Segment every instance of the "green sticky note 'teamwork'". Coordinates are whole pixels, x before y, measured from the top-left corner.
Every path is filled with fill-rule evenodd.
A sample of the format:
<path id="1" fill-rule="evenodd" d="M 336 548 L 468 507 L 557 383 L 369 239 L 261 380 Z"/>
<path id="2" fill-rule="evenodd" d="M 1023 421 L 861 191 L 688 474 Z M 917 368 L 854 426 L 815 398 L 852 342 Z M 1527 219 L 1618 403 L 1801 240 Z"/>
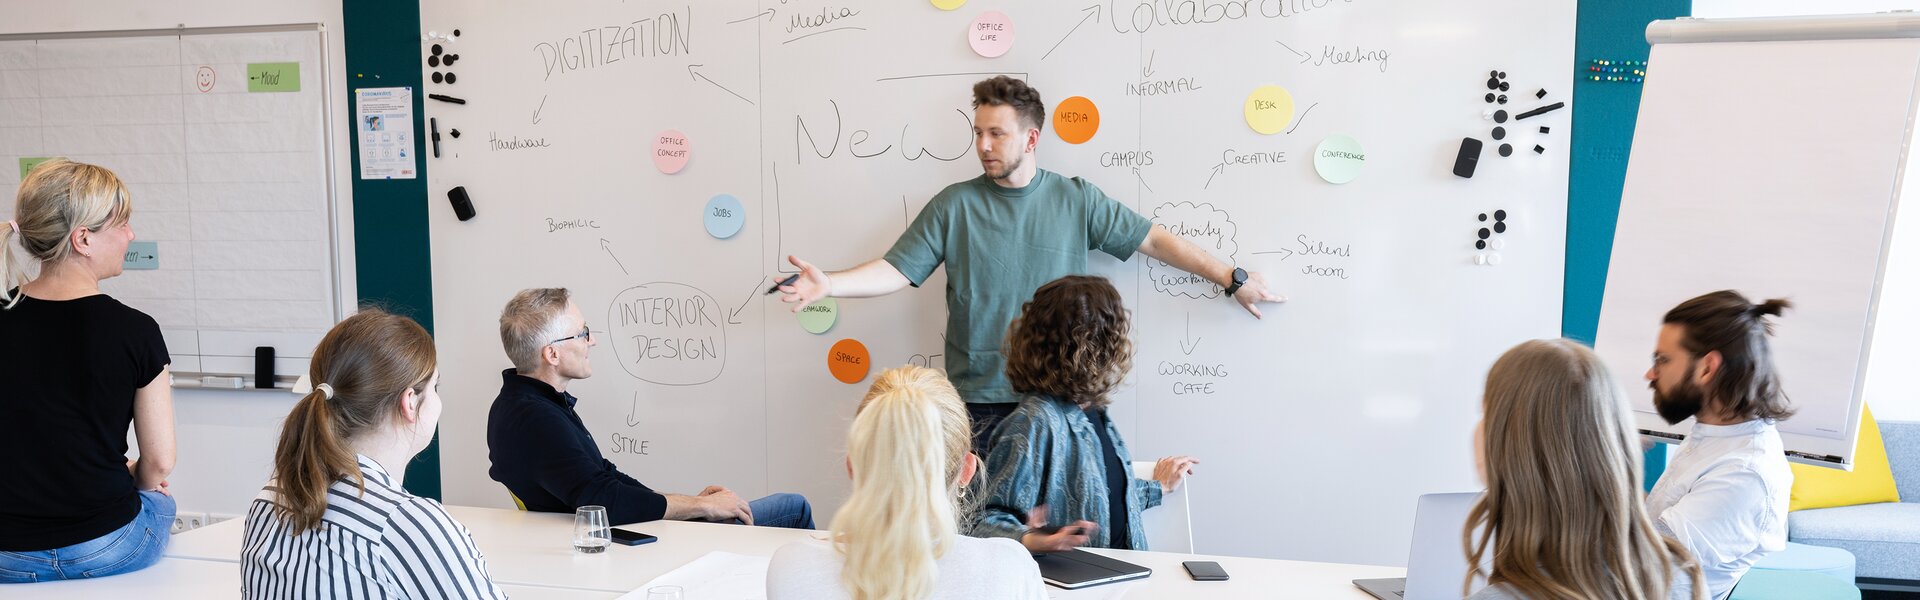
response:
<path id="1" fill-rule="evenodd" d="M 248 63 L 248 92 L 300 92 L 300 65 L 296 62 L 286 62 L 284 63 Z"/>
<path id="2" fill-rule="evenodd" d="M 35 166 L 52 159 L 52 157 L 24 157 L 19 159 L 20 171 L 21 178 L 24 179 L 27 175 Z"/>

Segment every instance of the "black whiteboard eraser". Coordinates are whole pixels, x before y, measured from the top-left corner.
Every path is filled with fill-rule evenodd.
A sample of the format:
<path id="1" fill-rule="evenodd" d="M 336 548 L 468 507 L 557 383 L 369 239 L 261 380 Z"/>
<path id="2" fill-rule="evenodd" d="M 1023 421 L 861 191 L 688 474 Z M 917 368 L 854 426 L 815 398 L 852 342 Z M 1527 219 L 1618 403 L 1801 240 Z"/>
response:
<path id="1" fill-rule="evenodd" d="M 271 346 L 258 346 L 255 353 L 255 387 L 261 389 L 271 389 L 275 387 L 275 349 Z"/>
<path id="2" fill-rule="evenodd" d="M 466 221 L 476 217 L 476 211 L 464 186 L 457 186 L 448 192 L 449 199 L 457 217 L 461 221 Z"/>
<path id="3" fill-rule="evenodd" d="M 1482 150 L 1482 142 L 1474 138 L 1463 138 L 1452 171 L 1456 176 L 1463 178 L 1471 178 L 1476 170 L 1477 162 Z"/>

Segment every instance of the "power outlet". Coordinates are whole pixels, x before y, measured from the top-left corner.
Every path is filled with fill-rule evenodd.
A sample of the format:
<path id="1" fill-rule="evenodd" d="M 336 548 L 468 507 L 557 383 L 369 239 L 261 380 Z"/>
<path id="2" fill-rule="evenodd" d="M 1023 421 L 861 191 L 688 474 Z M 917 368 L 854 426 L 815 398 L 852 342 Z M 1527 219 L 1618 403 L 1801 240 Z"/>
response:
<path id="1" fill-rule="evenodd" d="M 207 520 L 207 525 L 211 525 L 239 518 L 238 515 L 229 514 L 209 513 Z"/>
<path id="2" fill-rule="evenodd" d="M 176 534 L 202 527 L 209 524 L 207 513 L 203 513 L 183 511 L 178 511 L 170 529 L 171 533 Z"/>

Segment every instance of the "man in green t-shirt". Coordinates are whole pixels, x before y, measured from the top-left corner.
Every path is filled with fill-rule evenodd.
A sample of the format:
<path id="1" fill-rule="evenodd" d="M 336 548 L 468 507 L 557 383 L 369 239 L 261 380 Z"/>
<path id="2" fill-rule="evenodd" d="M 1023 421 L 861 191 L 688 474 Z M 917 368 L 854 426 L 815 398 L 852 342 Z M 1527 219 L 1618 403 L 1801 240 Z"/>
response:
<path id="1" fill-rule="evenodd" d="M 983 176 L 947 186 L 928 204 L 883 258 L 830 274 L 794 256 L 788 260 L 802 271 L 797 281 L 779 288 L 796 312 L 823 297 L 873 297 L 920 285 L 943 262 L 948 272 L 948 317 L 945 352 L 948 375 L 973 414 L 975 451 L 983 457 L 994 426 L 1020 402 L 1005 376 L 1001 347 L 1008 325 L 1040 285 L 1062 276 L 1086 273 L 1088 250 L 1099 250 L 1124 261 L 1137 251 L 1215 283 L 1256 318 L 1261 316 L 1257 303 L 1285 301 L 1267 289 L 1263 277 L 1218 260 L 1193 243 L 1163 230 L 1086 181 L 1038 169 L 1035 155 L 1045 114 L 1039 93 L 1022 80 L 999 76 L 976 83 L 973 90 L 975 148 L 984 170 Z"/>

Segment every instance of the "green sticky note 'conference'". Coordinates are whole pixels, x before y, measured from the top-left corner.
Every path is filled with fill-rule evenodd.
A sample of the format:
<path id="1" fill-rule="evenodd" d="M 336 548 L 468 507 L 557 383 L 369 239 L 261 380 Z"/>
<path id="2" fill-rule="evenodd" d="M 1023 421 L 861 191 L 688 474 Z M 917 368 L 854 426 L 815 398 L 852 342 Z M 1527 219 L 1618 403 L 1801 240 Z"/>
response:
<path id="1" fill-rule="evenodd" d="M 296 62 L 286 62 L 282 63 L 248 63 L 248 91 L 253 93 L 262 92 L 300 92 L 300 65 Z"/>

